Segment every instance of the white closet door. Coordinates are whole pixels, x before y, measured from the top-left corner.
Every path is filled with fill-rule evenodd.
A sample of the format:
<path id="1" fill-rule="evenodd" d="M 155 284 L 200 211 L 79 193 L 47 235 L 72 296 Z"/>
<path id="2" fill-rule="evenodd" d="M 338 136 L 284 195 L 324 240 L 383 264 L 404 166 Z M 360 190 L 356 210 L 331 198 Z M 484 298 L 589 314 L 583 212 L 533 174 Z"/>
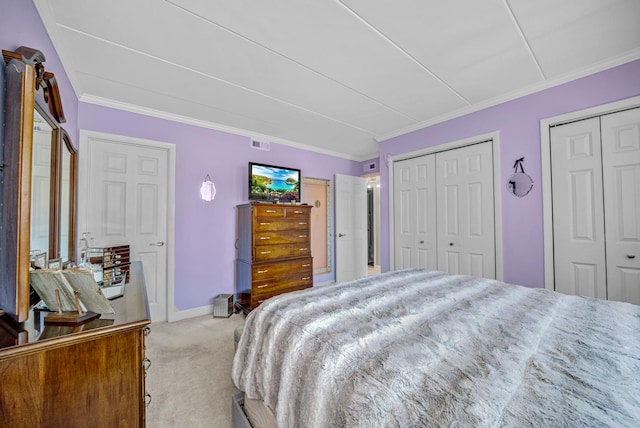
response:
<path id="1" fill-rule="evenodd" d="M 607 285 L 609 299 L 640 304 L 640 108 L 602 116 L 602 154 L 606 237 Z"/>
<path id="2" fill-rule="evenodd" d="M 554 246 L 555 290 L 563 293 L 607 299 L 606 280 L 604 223 L 600 130 L 599 117 L 551 128 L 551 165 L 553 185 L 553 222 Z"/>
<path id="3" fill-rule="evenodd" d="M 414 267 L 426 269 L 437 269 L 436 217 L 435 198 L 436 193 L 435 166 L 435 154 L 395 162 L 394 167 L 394 212 L 395 232 L 394 264 L 396 270 Z"/>
<path id="4" fill-rule="evenodd" d="M 453 274 L 464 274 L 487 278 L 496 278 L 495 253 L 495 236 L 492 141 L 436 153 L 437 213 L 438 269 Z"/>

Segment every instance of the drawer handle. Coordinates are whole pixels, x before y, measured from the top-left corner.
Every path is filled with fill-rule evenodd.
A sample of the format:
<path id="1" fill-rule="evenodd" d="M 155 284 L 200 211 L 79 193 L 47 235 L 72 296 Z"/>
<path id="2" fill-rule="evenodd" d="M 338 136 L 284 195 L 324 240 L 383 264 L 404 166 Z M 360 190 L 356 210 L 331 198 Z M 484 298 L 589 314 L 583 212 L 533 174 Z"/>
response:
<path id="1" fill-rule="evenodd" d="M 308 236 L 306 235 L 299 235 L 299 238 L 305 238 Z"/>
<path id="2" fill-rule="evenodd" d="M 303 267 L 309 267 L 312 265 L 308 264 L 304 264 L 304 265 L 301 266 Z"/>
<path id="3" fill-rule="evenodd" d="M 268 222 L 263 222 L 259 223 L 261 226 L 267 225 L 270 223 Z"/>
<path id="4" fill-rule="evenodd" d="M 299 210 L 295 210 L 294 213 L 299 214 L 303 212 L 304 211 Z"/>
<path id="5" fill-rule="evenodd" d="M 257 273 L 260 274 L 266 273 L 269 271 L 267 270 L 258 270 Z"/>
<path id="6" fill-rule="evenodd" d="M 306 277 L 302 278 L 302 280 L 308 280 L 312 278 L 310 277 Z"/>
<path id="7" fill-rule="evenodd" d="M 268 240 L 272 237 L 260 237 L 260 240 Z"/>
<path id="8" fill-rule="evenodd" d="M 268 210 L 267 208 L 266 212 L 269 213 L 274 213 L 277 211 L 275 210 Z"/>
<path id="9" fill-rule="evenodd" d="M 257 303 L 260 304 L 264 302 L 265 301 L 263 298 L 262 300 L 258 300 Z"/>
<path id="10" fill-rule="evenodd" d="M 142 362 L 143 368 L 145 372 L 146 375 L 146 373 L 151 366 L 151 361 L 146 357 L 145 357 Z"/>
<path id="11" fill-rule="evenodd" d="M 261 251 L 263 252 L 259 252 L 264 255 L 265 254 L 269 254 L 272 252 L 270 251 Z"/>
<path id="12" fill-rule="evenodd" d="M 150 394 L 146 392 L 145 393 L 144 399 L 145 403 L 145 407 L 147 407 L 151 404 L 152 398 Z"/>
<path id="13" fill-rule="evenodd" d="M 257 287 L 258 289 L 265 288 L 269 286 L 269 284 L 264 284 L 266 285 L 258 285 Z"/>
<path id="14" fill-rule="evenodd" d="M 307 248 L 300 248 L 299 251 L 306 251 L 309 249 Z"/>
<path id="15" fill-rule="evenodd" d="M 307 222 L 299 222 L 299 225 L 307 225 Z"/>

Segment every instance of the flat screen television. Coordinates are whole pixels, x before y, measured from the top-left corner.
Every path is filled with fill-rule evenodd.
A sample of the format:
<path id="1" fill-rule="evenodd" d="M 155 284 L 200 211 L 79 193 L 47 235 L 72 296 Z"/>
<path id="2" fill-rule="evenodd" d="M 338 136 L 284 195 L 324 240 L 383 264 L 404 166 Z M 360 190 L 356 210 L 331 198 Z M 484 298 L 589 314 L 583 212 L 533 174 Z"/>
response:
<path id="1" fill-rule="evenodd" d="M 301 200 L 301 193 L 300 182 L 301 176 L 300 169 L 271 165 L 249 162 L 249 201 L 276 202 L 281 202 L 286 203 Z"/>

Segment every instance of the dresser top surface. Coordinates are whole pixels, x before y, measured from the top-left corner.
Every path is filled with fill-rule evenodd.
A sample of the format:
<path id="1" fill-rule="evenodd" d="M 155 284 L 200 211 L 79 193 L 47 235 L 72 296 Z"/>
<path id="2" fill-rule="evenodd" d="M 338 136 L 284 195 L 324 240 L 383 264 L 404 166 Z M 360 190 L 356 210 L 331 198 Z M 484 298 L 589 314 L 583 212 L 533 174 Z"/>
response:
<path id="1" fill-rule="evenodd" d="M 148 306 L 145 284 L 141 262 L 132 262 L 130 281 L 124 286 L 124 295 L 110 301 L 115 312 L 114 314 L 103 314 L 99 317 L 85 323 L 75 326 L 44 324 L 47 312 L 33 309 L 29 310 L 29 317 L 24 323 L 17 323 L 7 315 L 0 317 L 0 353 L 22 347 L 64 339 L 72 339 L 77 336 L 107 333 L 114 330 L 125 329 L 131 326 L 145 325 L 150 323 L 150 314 Z"/>

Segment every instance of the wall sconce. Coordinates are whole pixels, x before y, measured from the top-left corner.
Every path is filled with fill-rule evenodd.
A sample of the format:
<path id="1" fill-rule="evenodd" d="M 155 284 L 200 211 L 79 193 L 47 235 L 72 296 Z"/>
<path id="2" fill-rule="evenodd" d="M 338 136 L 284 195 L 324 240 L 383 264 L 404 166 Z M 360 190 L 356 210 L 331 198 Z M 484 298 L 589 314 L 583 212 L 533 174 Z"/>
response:
<path id="1" fill-rule="evenodd" d="M 207 174 L 204 181 L 202 183 L 200 190 L 202 200 L 207 201 L 213 201 L 215 197 L 216 193 L 216 189 L 215 185 L 211 180 L 209 175 Z"/>

